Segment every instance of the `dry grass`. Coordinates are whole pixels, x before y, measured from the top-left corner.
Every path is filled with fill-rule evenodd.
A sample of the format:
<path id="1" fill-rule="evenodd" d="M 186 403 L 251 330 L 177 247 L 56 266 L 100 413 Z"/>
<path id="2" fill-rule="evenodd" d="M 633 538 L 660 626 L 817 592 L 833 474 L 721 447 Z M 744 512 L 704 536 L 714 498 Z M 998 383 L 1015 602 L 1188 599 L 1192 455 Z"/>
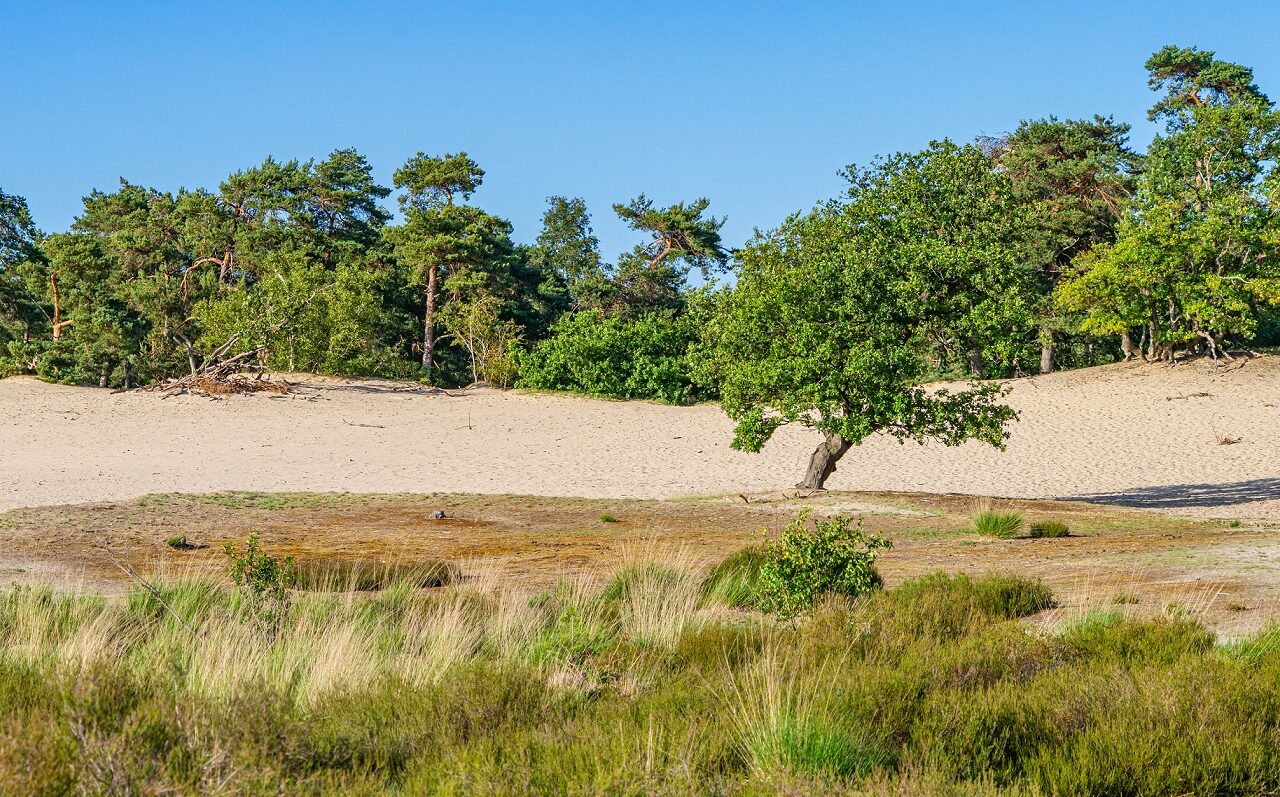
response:
<path id="1" fill-rule="evenodd" d="M 391 563 L 403 569 L 449 560 L 488 571 L 508 587 L 536 594 L 567 578 L 605 578 L 617 567 L 621 550 L 657 543 L 700 560 L 720 559 L 777 532 L 801 506 L 812 505 L 819 514 L 838 511 L 860 513 L 864 529 L 893 539 L 894 549 L 879 562 L 888 586 L 935 571 L 1008 572 L 1044 579 L 1065 601 L 1073 603 L 1078 583 L 1088 578 L 1107 599 L 1117 591 L 1132 592 L 1146 608 L 1180 599 L 1181 584 L 1209 575 L 1226 593 L 1205 622 L 1231 636 L 1255 632 L 1265 617 L 1280 610 L 1280 549 L 1265 522 L 1236 526 L 1085 504 L 909 494 L 829 494 L 800 499 L 761 495 L 745 505 L 739 498 L 666 501 L 598 500 L 518 496 L 225 493 L 203 496 L 154 496 L 127 502 L 21 510 L 0 514 L 0 578 L 33 584 L 61 580 L 98 592 L 117 593 L 127 587 L 120 572 L 98 545 L 102 543 L 140 573 L 206 577 L 222 572 L 220 546 L 259 531 L 269 549 L 327 569 L 332 561 Z M 1009 543 L 979 538 L 972 530 L 972 514 L 983 509 L 1022 513 L 1028 524 L 1057 521 L 1070 526 L 1070 537 Z M 164 541 L 175 534 L 184 534 L 196 550 L 171 550 Z M 600 524 L 598 517 L 606 510 L 626 519 L 622 524 Z M 1232 613 L 1223 607 L 1232 601 L 1258 610 Z M 334 576 L 332 586 L 339 594 L 351 585 Z M 437 509 L 447 512 L 446 520 L 431 519 Z M 389 565 L 367 567 L 374 574 Z"/>

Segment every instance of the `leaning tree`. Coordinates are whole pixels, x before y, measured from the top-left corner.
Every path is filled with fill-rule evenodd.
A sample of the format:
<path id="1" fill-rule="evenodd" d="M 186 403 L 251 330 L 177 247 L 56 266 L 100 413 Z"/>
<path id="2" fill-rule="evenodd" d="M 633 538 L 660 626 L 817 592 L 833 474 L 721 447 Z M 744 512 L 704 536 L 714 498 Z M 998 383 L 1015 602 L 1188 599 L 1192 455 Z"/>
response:
<path id="1" fill-rule="evenodd" d="M 1035 268 L 1027 266 L 1025 205 L 1016 201 L 1008 180 L 977 147 L 941 142 L 920 153 L 892 157 L 863 170 L 849 169 L 849 197 L 787 219 L 779 229 L 760 235 L 739 253 L 740 273 L 736 286 L 722 297 L 710 329 L 708 366 L 721 385 L 722 406 L 737 423 L 733 447 L 758 452 L 781 425 L 797 423 L 824 434 L 799 487 L 820 489 L 848 449 L 876 432 L 923 442 L 930 438 L 952 446 L 973 438 L 1001 448 L 1014 411 L 1000 401 L 1003 391 L 996 383 L 971 383 L 959 392 L 925 386 L 937 370 L 936 353 L 945 347 L 996 346 L 1014 330 L 1025 330 L 1034 318 Z"/>
<path id="2" fill-rule="evenodd" d="M 642 194 L 625 204 L 615 204 L 613 208 L 618 217 L 633 229 L 647 235 L 649 239 L 621 256 L 613 274 L 615 294 L 612 310 L 621 315 L 636 314 L 663 307 L 678 308 L 682 303 L 681 292 L 691 271 L 696 270 L 707 280 L 727 268 L 730 252 L 723 246 L 720 231 L 726 219 L 705 215 L 711 202 L 704 197 L 690 203 L 677 203 L 667 207 L 656 207 L 652 200 Z"/>

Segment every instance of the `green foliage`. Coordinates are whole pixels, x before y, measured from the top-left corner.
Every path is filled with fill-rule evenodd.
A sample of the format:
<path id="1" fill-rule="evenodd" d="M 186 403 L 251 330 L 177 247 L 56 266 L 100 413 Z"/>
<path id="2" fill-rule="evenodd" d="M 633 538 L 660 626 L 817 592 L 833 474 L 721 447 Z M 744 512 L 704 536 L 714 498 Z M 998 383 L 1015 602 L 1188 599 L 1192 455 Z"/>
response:
<path id="1" fill-rule="evenodd" d="M 1041 581 L 995 574 L 974 578 L 967 575 L 939 573 L 910 581 L 883 595 L 872 608 L 893 617 L 894 622 L 906 625 L 911 634 L 951 640 L 966 633 L 975 624 L 993 620 L 1011 620 L 1029 616 L 1053 606 L 1052 592 Z"/>
<path id="2" fill-rule="evenodd" d="M 1029 529 L 1029 536 L 1035 538 L 1058 538 L 1070 536 L 1070 532 L 1068 527 L 1064 522 L 1052 521 L 1041 521 L 1030 524 Z"/>
<path id="3" fill-rule="evenodd" d="M 228 574 L 236 586 L 244 588 L 250 610 L 261 615 L 267 621 L 274 622 L 279 620 L 288 603 L 288 589 L 296 585 L 297 578 L 296 567 L 292 557 L 280 558 L 267 553 L 260 545 L 260 534 L 254 533 L 249 535 L 243 552 L 228 542 L 222 549 L 228 560 Z"/>
<path id="4" fill-rule="evenodd" d="M 1023 525 L 1023 518 L 1021 514 L 1016 512 L 1006 512 L 984 511 L 974 517 L 974 527 L 976 532 L 983 535 L 1006 539 L 1014 538 L 1021 532 Z"/>
<path id="5" fill-rule="evenodd" d="M 1107 335 L 1144 327 L 1148 358 L 1171 360 L 1180 349 L 1205 350 L 1216 356 L 1223 346 L 1253 337 L 1266 308 L 1280 305 L 1280 260 L 1273 255 L 1276 225 L 1273 207 L 1277 181 L 1273 160 L 1280 131 L 1280 116 L 1253 83 L 1251 70 L 1216 58 L 1212 52 L 1169 46 L 1148 60 L 1152 88 L 1166 92 L 1151 110 L 1151 118 L 1165 121 L 1165 132 L 1152 142 L 1139 179 L 1133 211 L 1121 220 L 1114 244 L 1101 244 L 1079 257 L 1057 292 L 1061 307 L 1083 314 L 1083 331 Z"/>
<path id="6" fill-rule="evenodd" d="M 599 251 L 599 242 L 593 231 L 585 202 L 580 198 L 568 199 L 559 195 L 548 198 L 548 207 L 542 218 L 542 230 L 528 254 L 531 265 L 555 279 L 546 292 L 556 297 L 559 310 L 603 309 L 612 303 L 613 287 Z"/>
<path id="7" fill-rule="evenodd" d="M 171 536 L 166 539 L 166 545 L 171 548 L 182 550 L 187 549 L 191 547 L 185 535 L 180 534 Z"/>
<path id="8" fill-rule="evenodd" d="M 810 521 L 809 512 L 805 511 L 787 525 L 779 537 L 764 544 L 757 580 L 757 604 L 762 611 L 773 613 L 783 619 L 791 619 L 812 607 L 819 598 L 827 595 L 858 596 L 878 588 L 883 583 L 874 565 L 878 551 L 891 547 L 890 541 L 863 533 L 860 523 L 854 528 L 851 518 L 841 516 Z"/>
<path id="9" fill-rule="evenodd" d="M 1151 664 L 1172 664 L 1182 657 L 1202 655 L 1213 648 L 1214 636 L 1189 619 L 1163 618 L 1140 623 L 1126 621 L 1117 613 L 1110 613 L 1073 626 L 1064 636 L 1067 642 L 1094 660 L 1112 659 L 1134 665 Z"/>
<path id="10" fill-rule="evenodd" d="M 607 513 L 602 513 L 599 517 L 600 522 L 607 523 L 616 523 L 621 521 L 616 517 L 611 514 Z"/>
<path id="11" fill-rule="evenodd" d="M 876 432 L 918 441 L 935 439 L 952 446 L 973 438 L 1002 447 L 1013 411 L 999 402 L 1003 390 L 995 384 L 975 384 L 959 393 L 922 387 L 934 367 L 933 352 L 940 346 L 966 352 L 998 354 L 1008 328 L 1029 325 L 1034 276 L 1021 255 L 1028 226 L 1009 182 L 977 147 L 940 142 L 921 153 L 896 155 L 865 170 L 850 168 L 848 198 L 788 219 L 779 229 L 760 235 L 738 255 L 741 270 L 737 286 L 722 296 L 707 332 L 706 377 L 720 385 L 723 408 L 737 423 L 733 446 L 757 452 L 780 426 L 794 422 L 817 429 L 834 442 L 855 445 Z"/>
<path id="12" fill-rule="evenodd" d="M 674 404 L 684 403 L 704 395 L 693 381 L 689 350 L 698 337 L 698 321 L 692 314 L 650 313 L 631 320 L 606 315 L 599 311 L 582 311 L 566 314 L 551 327 L 551 335 L 520 356 L 518 386 L 535 389 L 571 391 L 601 397 L 656 400 Z"/>
<path id="13" fill-rule="evenodd" d="M 391 610 L 382 595 L 300 595 L 270 638 L 233 611 L 237 596 L 212 580 L 160 586 L 161 597 L 202 633 L 187 632 L 145 589 L 108 599 L 18 588 L 0 597 L 0 784 L 16 794 L 113 793 L 359 794 L 412 793 L 1255 794 L 1280 789 L 1280 647 L 1274 627 L 1228 649 L 1215 648 L 1207 632 L 1184 619 L 1126 620 L 1117 616 L 1052 635 L 1015 621 L 1052 601 L 1041 583 L 1020 579 L 937 575 L 866 595 L 852 604 L 834 602 L 794 624 L 710 620 L 687 628 L 669 653 L 635 646 L 601 609 L 603 590 L 565 583 L 529 605 L 498 593 L 479 598 L 466 583 L 437 592 L 401 595 Z M 670 566 L 667 579 L 654 580 L 637 568 L 610 587 L 618 604 L 681 581 Z M 492 644 L 514 631 L 521 635 L 515 645 Z"/>

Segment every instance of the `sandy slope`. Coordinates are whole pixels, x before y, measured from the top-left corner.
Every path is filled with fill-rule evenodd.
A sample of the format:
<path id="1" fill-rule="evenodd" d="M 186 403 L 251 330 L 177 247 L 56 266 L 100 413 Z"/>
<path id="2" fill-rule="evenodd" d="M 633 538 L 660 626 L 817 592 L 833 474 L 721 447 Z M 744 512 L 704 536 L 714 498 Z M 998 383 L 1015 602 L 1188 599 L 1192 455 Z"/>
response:
<path id="1" fill-rule="evenodd" d="M 784 430 L 760 456 L 729 450 L 731 424 L 715 405 L 684 408 L 483 390 L 453 397 L 400 391 L 388 383 L 310 379 L 297 397 L 257 395 L 217 400 L 185 396 L 163 399 L 156 393 L 111 394 L 100 390 L 46 385 L 25 377 L 0 381 L 0 508 L 126 498 L 152 492 L 201 492 L 231 489 L 274 491 L 480 492 L 607 497 L 655 497 L 779 489 L 794 484 L 817 437 L 803 430 Z M 1005 453 L 975 443 L 952 449 L 873 439 L 850 453 L 829 485 L 832 489 L 911 490 L 1025 497 L 1078 497 L 1215 517 L 1280 517 L 1280 359 L 1269 356 L 1229 369 L 1197 363 L 1178 366 L 1118 365 L 1015 381 L 1010 399 L 1022 414 Z M 1236 444 L 1219 445 L 1222 436 L 1240 439 Z"/>

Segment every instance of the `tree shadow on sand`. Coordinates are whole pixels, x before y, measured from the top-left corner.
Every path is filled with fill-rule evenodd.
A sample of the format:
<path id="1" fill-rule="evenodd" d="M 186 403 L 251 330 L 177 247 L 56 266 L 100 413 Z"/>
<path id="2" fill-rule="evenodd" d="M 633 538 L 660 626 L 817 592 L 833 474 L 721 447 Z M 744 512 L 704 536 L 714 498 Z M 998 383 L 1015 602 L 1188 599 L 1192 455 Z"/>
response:
<path id="1" fill-rule="evenodd" d="M 1217 507 L 1280 499 L 1280 478 L 1260 478 L 1246 481 L 1212 484 L 1185 484 L 1142 487 L 1107 493 L 1098 493 L 1070 496 L 1065 499 L 1091 503 L 1139 508 L 1164 509 L 1199 507 Z"/>

